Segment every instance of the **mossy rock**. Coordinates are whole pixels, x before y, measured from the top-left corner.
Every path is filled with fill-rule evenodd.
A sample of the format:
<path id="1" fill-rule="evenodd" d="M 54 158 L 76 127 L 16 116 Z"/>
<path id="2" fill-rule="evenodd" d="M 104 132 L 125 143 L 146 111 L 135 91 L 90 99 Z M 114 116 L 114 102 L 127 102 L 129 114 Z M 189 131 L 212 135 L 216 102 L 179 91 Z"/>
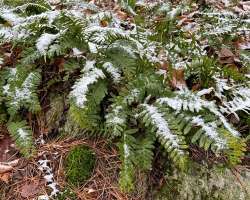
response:
<path id="1" fill-rule="evenodd" d="M 68 183 L 74 186 L 79 186 L 85 182 L 91 175 L 93 171 L 95 163 L 96 157 L 94 153 L 90 148 L 83 145 L 75 147 L 68 153 L 68 154 L 65 160 L 65 165 L 64 163 L 65 169 L 66 179 Z"/>
<path id="2" fill-rule="evenodd" d="M 239 176 L 240 181 L 238 181 L 233 173 L 228 169 L 223 168 L 215 165 L 212 169 L 205 166 L 199 165 L 194 164 L 187 173 L 174 170 L 166 176 L 167 180 L 166 184 L 164 184 L 160 190 L 154 191 L 155 197 L 152 199 L 159 200 L 170 200 L 174 199 L 187 200 L 234 200 L 238 199 L 245 200 L 250 200 L 250 173 L 246 170 L 241 170 Z M 243 183 L 244 187 L 240 184 Z"/>

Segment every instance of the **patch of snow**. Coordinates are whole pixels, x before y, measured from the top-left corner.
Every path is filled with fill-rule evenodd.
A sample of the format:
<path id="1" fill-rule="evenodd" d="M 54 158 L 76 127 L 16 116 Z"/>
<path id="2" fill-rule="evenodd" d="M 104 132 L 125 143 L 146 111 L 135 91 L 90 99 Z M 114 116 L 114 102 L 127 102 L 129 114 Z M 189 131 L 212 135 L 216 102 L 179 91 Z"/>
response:
<path id="1" fill-rule="evenodd" d="M 49 200 L 49 196 L 47 195 L 40 195 L 39 197 L 38 195 L 38 200 Z"/>
<path id="2" fill-rule="evenodd" d="M 54 175 L 52 170 L 49 166 L 48 164 L 50 161 L 46 159 L 44 160 L 39 160 L 38 162 L 39 166 L 38 169 L 43 173 L 45 173 L 44 178 L 48 187 L 52 190 L 49 196 L 45 195 L 42 195 L 41 198 L 45 198 L 46 200 L 47 196 L 49 200 L 51 197 L 55 197 L 60 191 L 57 189 L 58 185 L 55 181 L 54 179 Z"/>
<path id="3" fill-rule="evenodd" d="M 88 43 L 88 44 L 90 52 L 93 53 L 98 53 L 97 46 L 97 45 L 91 42 Z"/>
<path id="4" fill-rule="evenodd" d="M 107 122 L 108 123 L 110 124 L 121 125 L 125 123 L 125 119 L 120 116 L 120 112 L 121 113 L 123 109 L 122 106 L 117 106 L 112 110 L 112 114 L 110 116 L 109 114 L 106 116 Z"/>
<path id="5" fill-rule="evenodd" d="M 130 154 L 130 153 L 128 145 L 125 143 L 124 143 L 123 147 L 124 151 L 124 156 L 126 160 L 129 156 Z"/>
<path id="6" fill-rule="evenodd" d="M 12 12 L 8 11 L 7 12 L 3 12 L 1 16 L 3 17 L 1 18 L 3 18 L 12 25 L 16 25 L 22 22 L 23 20 L 23 18 L 21 18 Z"/>

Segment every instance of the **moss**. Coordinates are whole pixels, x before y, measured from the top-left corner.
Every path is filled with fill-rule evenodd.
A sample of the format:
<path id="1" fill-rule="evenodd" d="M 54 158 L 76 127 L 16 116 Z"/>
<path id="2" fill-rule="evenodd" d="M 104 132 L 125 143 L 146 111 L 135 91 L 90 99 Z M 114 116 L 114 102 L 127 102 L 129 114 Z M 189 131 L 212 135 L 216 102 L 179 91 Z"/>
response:
<path id="1" fill-rule="evenodd" d="M 77 198 L 76 194 L 70 189 L 66 188 L 67 189 L 63 189 L 65 190 L 59 194 L 56 198 L 55 200 L 76 200 Z"/>
<path id="2" fill-rule="evenodd" d="M 89 178 L 94 168 L 95 162 L 95 155 L 93 151 L 87 147 L 82 145 L 74 148 L 70 151 L 65 160 L 65 169 L 66 179 L 68 183 L 73 185 L 74 186 L 79 186 L 85 181 Z"/>

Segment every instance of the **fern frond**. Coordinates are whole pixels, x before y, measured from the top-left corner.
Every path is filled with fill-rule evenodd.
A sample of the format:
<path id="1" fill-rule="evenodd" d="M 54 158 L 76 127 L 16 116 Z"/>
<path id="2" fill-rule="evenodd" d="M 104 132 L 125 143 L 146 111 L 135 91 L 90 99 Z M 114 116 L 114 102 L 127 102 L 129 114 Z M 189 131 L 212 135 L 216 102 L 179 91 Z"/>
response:
<path id="1" fill-rule="evenodd" d="M 8 107 L 8 111 L 10 115 L 15 115 L 21 107 L 27 108 L 30 111 L 34 113 L 40 110 L 40 103 L 38 99 L 37 92 L 37 88 L 40 83 L 41 79 L 41 76 L 39 71 L 35 71 L 28 73 L 24 71 L 20 68 L 16 69 L 18 70 L 12 70 L 12 74 L 8 80 L 8 83 L 3 87 L 4 91 L 3 92 L 6 97 L 7 101 L 6 103 Z"/>
<path id="2" fill-rule="evenodd" d="M 73 89 L 70 94 L 70 96 L 78 107 L 80 108 L 84 108 L 84 105 L 87 100 L 87 99 L 86 95 L 89 90 L 90 85 L 91 85 L 98 81 L 98 79 L 104 79 L 105 77 L 104 73 L 99 69 L 94 66 L 95 65 L 95 61 L 87 61 L 85 66 L 83 70 L 83 74 L 82 76 L 72 88 Z"/>
<path id="3" fill-rule="evenodd" d="M 233 113 L 235 117 L 239 120 L 239 115 L 238 117 L 237 112 L 242 111 L 248 114 L 249 114 L 250 108 L 250 90 L 249 88 L 239 87 L 241 88 L 236 88 L 233 93 L 234 96 L 232 100 L 230 101 L 225 101 L 223 102 L 223 106 L 220 107 L 222 112 L 229 114 Z"/>
<path id="4" fill-rule="evenodd" d="M 112 138 L 116 137 L 121 136 L 126 129 L 127 125 L 127 119 L 126 110 L 125 112 L 126 107 L 121 105 L 114 104 L 114 106 L 112 103 L 111 110 L 105 117 L 106 119 L 106 130 L 111 137 Z"/>
<path id="5" fill-rule="evenodd" d="M 168 122 L 164 117 L 164 116 L 157 107 L 150 105 L 146 104 L 142 104 L 143 111 L 139 114 L 139 118 L 141 118 L 142 122 L 146 127 L 151 129 L 155 133 L 157 137 L 160 142 L 164 147 L 169 154 L 170 158 L 175 162 L 181 165 L 182 165 L 184 160 L 185 160 L 185 152 L 182 150 L 186 148 L 184 139 L 181 135 L 177 135 L 173 134 L 169 127 Z"/>
<path id="6" fill-rule="evenodd" d="M 87 127 L 96 126 L 100 125 L 100 117 L 98 114 L 100 111 L 100 103 L 105 96 L 107 92 L 107 86 L 105 80 L 105 76 L 102 70 L 97 68 L 95 65 L 95 61 L 87 61 L 85 66 L 83 70 L 82 69 L 83 74 L 81 78 L 73 85 L 72 89 L 73 89 L 70 93 L 71 104 L 70 111 L 71 116 L 83 127 Z"/>
<path id="7" fill-rule="evenodd" d="M 134 187 L 134 181 L 135 167 L 133 161 L 134 158 L 135 160 L 134 150 L 136 142 L 135 138 L 130 134 L 129 133 L 129 129 L 126 133 L 126 130 L 123 134 L 121 142 L 118 144 L 121 156 L 122 164 L 120 175 L 119 183 L 122 190 L 127 191 L 131 191 Z"/>
<path id="8" fill-rule="evenodd" d="M 19 122 L 13 122 L 9 123 L 7 127 L 9 132 L 14 139 L 17 146 L 20 150 L 20 151 L 24 156 L 28 157 L 32 156 L 32 153 L 34 153 L 34 149 L 35 150 L 33 145 L 32 132 L 25 121 L 21 121 Z"/>
<path id="9" fill-rule="evenodd" d="M 185 111 L 198 112 L 203 110 L 207 110 L 215 115 L 223 124 L 226 129 L 234 136 L 239 136 L 239 132 L 232 128 L 232 127 L 227 120 L 220 111 L 216 104 L 212 101 L 208 101 L 201 98 L 204 94 L 210 93 L 213 89 L 211 88 L 200 91 L 196 94 L 191 92 L 187 90 L 183 90 L 176 92 L 177 96 L 170 98 L 169 97 L 163 98 L 159 98 L 157 101 L 158 103 L 167 105 L 178 112 L 182 111 L 181 110 Z"/>

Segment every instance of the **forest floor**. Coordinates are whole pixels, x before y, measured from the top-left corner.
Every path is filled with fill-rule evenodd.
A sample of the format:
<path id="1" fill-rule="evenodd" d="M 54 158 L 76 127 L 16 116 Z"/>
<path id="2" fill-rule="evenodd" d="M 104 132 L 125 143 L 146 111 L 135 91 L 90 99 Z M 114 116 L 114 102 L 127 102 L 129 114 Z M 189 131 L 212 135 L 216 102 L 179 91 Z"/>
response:
<path id="1" fill-rule="evenodd" d="M 90 137 L 60 137 L 56 134 L 48 135 L 44 138 L 36 135 L 36 145 L 37 149 L 35 154 L 31 159 L 27 159 L 21 156 L 9 134 L 5 126 L 0 126 L 0 200 L 30 200 L 37 199 L 40 195 L 40 200 L 45 200 L 44 194 L 48 194 L 54 191 L 60 190 L 65 192 L 66 197 L 61 197 L 61 200 L 67 199 L 67 196 L 71 195 L 67 193 L 67 189 L 73 192 L 75 196 L 70 199 L 91 200 L 144 200 L 144 198 L 153 199 L 154 191 L 158 191 L 167 181 L 166 177 L 161 169 L 161 164 L 160 155 L 155 157 L 153 164 L 156 170 L 146 177 L 153 184 L 150 186 L 146 185 L 142 174 L 137 174 L 137 190 L 130 194 L 123 193 L 119 188 L 118 180 L 120 168 L 120 162 L 117 145 L 100 137 L 95 137 L 90 139 Z M 96 157 L 94 170 L 91 173 L 91 175 L 84 184 L 79 187 L 73 187 L 67 183 L 65 175 L 64 162 L 65 158 L 70 150 L 79 145 L 85 145 L 94 151 Z M 193 147 L 190 151 L 192 159 L 198 162 L 205 159 L 210 162 L 214 162 L 214 157 L 207 152 L 203 151 L 199 148 Z M 245 170 L 250 171 L 250 157 L 246 156 L 242 161 Z M 99 5 L 110 9 L 115 8 L 114 1 L 100 1 L 104 5 Z M 211 3 L 217 4 L 217 7 L 223 7 L 225 1 L 211 1 Z M 53 176 L 48 182 L 43 172 L 48 172 L 48 174 Z M 250 2 L 249 5 L 236 8 L 238 9 L 250 9 Z M 241 180 L 236 173 L 235 178 L 241 185 Z M 32 121 L 31 118 L 30 123 L 38 124 L 43 122 Z M 248 143 L 247 152 L 250 152 L 250 143 Z M 55 184 L 48 188 L 48 183 Z M 7 168 L 1 170 L 1 165 Z M 43 105 L 43 107 L 48 107 L 51 105 Z M 246 44 L 250 46 L 250 41 Z M 126 13 L 119 12 L 122 15 Z"/>

